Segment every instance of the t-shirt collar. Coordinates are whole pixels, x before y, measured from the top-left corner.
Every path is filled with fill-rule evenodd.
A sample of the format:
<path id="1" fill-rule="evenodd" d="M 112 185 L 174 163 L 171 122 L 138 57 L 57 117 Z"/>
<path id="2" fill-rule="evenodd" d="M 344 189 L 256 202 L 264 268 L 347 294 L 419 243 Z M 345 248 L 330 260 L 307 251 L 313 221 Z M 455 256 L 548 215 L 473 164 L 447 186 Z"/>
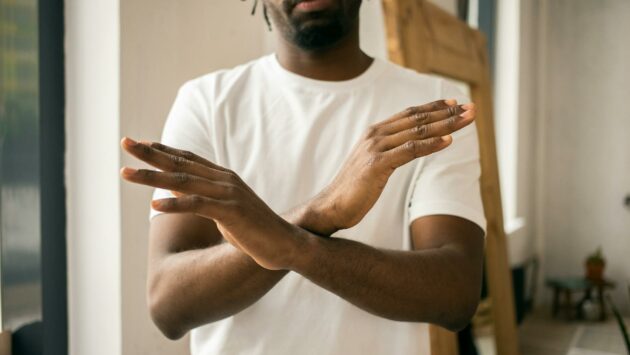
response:
<path id="1" fill-rule="evenodd" d="M 367 70 L 366 70 L 358 76 L 348 80 L 338 81 L 331 81 L 319 80 L 306 77 L 300 75 L 292 72 L 284 68 L 279 62 L 275 53 L 272 53 L 264 58 L 263 62 L 271 71 L 274 77 L 274 81 L 280 84 L 290 85 L 294 85 L 304 89 L 327 91 L 348 91 L 355 90 L 371 83 L 385 70 L 386 66 L 384 62 L 379 58 L 375 58 Z"/>

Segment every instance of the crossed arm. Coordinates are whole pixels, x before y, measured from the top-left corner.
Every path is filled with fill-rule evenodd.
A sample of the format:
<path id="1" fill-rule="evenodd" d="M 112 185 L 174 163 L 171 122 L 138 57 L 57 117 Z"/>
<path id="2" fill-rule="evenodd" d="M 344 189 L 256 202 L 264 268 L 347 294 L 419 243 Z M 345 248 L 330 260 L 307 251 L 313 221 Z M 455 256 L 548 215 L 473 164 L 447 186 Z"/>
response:
<path id="1" fill-rule="evenodd" d="M 268 291 L 289 271 L 294 271 L 371 313 L 394 320 L 431 322 L 453 330 L 463 327 L 474 312 L 479 296 L 483 243 L 482 231 L 472 222 L 452 216 L 430 216 L 417 219 L 412 225 L 413 251 L 380 250 L 354 241 L 327 237 L 336 231 L 356 225 L 376 202 L 392 172 L 398 167 L 418 157 L 441 150 L 452 142 L 449 134 L 471 123 L 474 118 L 474 106 L 455 106 L 452 102 L 440 101 L 406 110 L 372 127 L 355 148 L 339 174 L 328 187 L 305 205 L 278 216 L 234 173 L 193 154 L 155 143 L 147 144 L 123 140 L 124 150 L 164 171 L 123 169 L 122 176 L 129 181 L 172 190 L 176 198 L 152 201 L 153 208 L 167 213 L 154 218 L 151 225 L 148 296 L 152 318 L 166 336 L 173 339 L 180 337 L 190 329 L 234 314 L 254 303 Z"/>

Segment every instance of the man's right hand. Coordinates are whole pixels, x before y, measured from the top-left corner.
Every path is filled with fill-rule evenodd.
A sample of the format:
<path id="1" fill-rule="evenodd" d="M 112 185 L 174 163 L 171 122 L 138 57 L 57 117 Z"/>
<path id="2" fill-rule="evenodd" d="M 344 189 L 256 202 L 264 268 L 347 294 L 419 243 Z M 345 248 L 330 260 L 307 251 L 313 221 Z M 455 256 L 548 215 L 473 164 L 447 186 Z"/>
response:
<path id="1" fill-rule="evenodd" d="M 475 107 L 472 103 L 460 105 L 454 100 L 440 100 L 420 106 L 412 107 L 370 127 L 353 149 L 341 170 L 329 186 L 316 196 L 306 205 L 300 208 L 300 213 L 305 214 L 308 222 L 302 227 L 320 235 L 329 235 L 339 230 L 349 228 L 359 223 L 377 201 L 395 169 L 417 158 L 437 152 L 449 146 L 453 140 L 450 134 L 472 123 L 475 117 Z"/>

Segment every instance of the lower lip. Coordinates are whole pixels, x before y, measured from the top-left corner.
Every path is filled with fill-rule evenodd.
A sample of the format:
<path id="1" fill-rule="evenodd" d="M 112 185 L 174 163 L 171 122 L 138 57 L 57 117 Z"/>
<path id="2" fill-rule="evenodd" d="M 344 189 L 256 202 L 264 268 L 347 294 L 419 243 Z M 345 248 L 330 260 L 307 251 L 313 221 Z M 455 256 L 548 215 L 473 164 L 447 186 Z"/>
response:
<path id="1" fill-rule="evenodd" d="M 326 8 L 331 5 L 331 1 L 329 0 L 306 0 L 308 1 L 303 1 L 299 3 L 295 6 L 295 8 L 301 11 L 320 11 Z"/>

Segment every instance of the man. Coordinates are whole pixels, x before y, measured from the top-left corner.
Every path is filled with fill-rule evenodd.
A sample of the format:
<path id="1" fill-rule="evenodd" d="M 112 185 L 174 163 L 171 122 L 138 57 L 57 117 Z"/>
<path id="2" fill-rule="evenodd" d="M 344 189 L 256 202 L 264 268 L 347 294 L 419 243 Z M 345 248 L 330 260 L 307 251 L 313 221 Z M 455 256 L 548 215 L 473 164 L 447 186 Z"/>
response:
<path id="1" fill-rule="evenodd" d="M 417 73 L 366 55 L 359 49 L 358 16 L 361 0 L 267 0 L 262 3 L 269 14 L 279 41 L 276 53 L 229 70 L 215 72 L 190 81 L 181 88 L 166 123 L 161 144 L 122 140 L 123 149 L 162 171 L 122 168 L 123 179 L 157 188 L 154 197 L 150 232 L 148 298 L 152 319 L 165 335 L 174 340 L 192 329 L 192 354 L 429 354 L 427 322 L 455 330 L 465 327 L 476 308 L 480 292 L 485 223 L 479 189 L 479 163 L 473 104 L 457 105 L 467 99 L 443 79 Z"/>

